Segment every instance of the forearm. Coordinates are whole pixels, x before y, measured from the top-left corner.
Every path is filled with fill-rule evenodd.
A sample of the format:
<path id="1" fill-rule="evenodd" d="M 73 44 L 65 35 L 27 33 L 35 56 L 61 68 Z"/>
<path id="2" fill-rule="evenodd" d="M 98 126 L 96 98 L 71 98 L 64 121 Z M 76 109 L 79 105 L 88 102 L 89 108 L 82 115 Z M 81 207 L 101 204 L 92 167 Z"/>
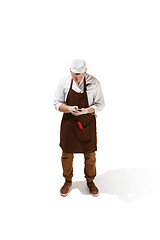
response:
<path id="1" fill-rule="evenodd" d="M 59 108 L 59 110 L 60 112 L 69 113 L 68 106 L 69 108 L 69 106 L 65 104 L 61 104 Z"/>

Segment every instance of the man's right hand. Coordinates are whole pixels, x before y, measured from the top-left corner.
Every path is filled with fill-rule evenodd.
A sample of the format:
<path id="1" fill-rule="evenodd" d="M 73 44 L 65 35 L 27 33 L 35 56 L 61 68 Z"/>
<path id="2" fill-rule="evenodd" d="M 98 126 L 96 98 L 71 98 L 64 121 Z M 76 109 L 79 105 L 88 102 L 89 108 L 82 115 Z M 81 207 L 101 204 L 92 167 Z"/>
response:
<path id="1" fill-rule="evenodd" d="M 69 112 L 76 116 L 77 116 L 78 108 L 78 106 L 69 106 L 68 108 Z"/>

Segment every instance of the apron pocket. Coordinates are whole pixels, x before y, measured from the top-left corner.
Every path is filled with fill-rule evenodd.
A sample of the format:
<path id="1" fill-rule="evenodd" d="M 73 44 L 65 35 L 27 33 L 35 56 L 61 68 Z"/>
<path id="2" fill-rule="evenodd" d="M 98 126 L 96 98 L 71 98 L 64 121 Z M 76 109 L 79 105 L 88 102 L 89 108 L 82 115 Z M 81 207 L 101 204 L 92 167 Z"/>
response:
<path id="1" fill-rule="evenodd" d="M 79 140 L 80 141 L 85 142 L 90 141 L 91 138 L 90 133 L 90 125 L 89 125 L 85 127 L 82 128 L 84 129 L 80 129 L 77 125 L 76 132 L 77 136 Z"/>

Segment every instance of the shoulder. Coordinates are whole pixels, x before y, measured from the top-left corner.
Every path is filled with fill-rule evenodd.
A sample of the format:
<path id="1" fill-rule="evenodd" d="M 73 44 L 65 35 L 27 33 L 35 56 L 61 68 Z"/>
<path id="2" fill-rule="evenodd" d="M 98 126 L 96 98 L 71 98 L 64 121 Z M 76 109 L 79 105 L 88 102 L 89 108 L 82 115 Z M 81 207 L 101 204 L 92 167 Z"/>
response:
<path id="1" fill-rule="evenodd" d="M 70 75 L 67 75 L 63 77 L 59 80 L 59 85 L 63 86 L 64 87 L 70 83 L 71 77 Z"/>
<path id="2" fill-rule="evenodd" d="M 97 78 L 90 74 L 86 73 L 86 83 L 90 83 L 95 86 L 96 86 L 100 84 L 99 80 Z"/>

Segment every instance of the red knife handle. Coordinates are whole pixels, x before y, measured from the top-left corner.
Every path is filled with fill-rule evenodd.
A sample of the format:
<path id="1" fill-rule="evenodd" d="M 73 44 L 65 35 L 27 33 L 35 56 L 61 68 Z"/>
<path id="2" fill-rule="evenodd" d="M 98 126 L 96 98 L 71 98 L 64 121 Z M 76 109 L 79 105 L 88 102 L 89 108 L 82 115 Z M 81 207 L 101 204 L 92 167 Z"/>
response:
<path id="1" fill-rule="evenodd" d="M 81 123 L 81 122 L 78 121 L 77 123 L 80 129 L 83 129 L 83 127 Z"/>

